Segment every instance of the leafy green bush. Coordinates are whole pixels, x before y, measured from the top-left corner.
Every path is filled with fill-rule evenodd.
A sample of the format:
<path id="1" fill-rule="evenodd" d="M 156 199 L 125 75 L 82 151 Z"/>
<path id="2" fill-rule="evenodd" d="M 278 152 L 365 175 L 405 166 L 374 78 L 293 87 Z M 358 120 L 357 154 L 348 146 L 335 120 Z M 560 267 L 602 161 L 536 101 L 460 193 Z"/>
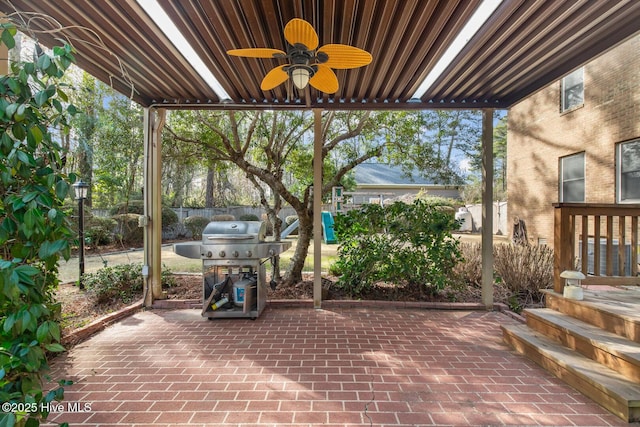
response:
<path id="1" fill-rule="evenodd" d="M 126 214 L 144 215 L 144 210 L 143 201 L 139 200 L 133 200 L 126 203 L 120 203 L 110 209 L 110 214 L 114 216 Z M 178 216 L 174 210 L 167 206 L 163 206 L 161 212 L 161 217 L 163 229 L 165 229 L 179 222 Z"/>
<path id="2" fill-rule="evenodd" d="M 253 214 L 244 214 L 239 216 L 239 220 L 244 221 L 260 221 L 260 219 L 257 215 Z"/>
<path id="3" fill-rule="evenodd" d="M 37 45 L 33 53 L 33 61 L 14 62 L 6 75 L 0 76 L 0 363 L 0 402 L 17 405 L 26 410 L 0 412 L 0 426 L 37 426 L 48 417 L 47 404 L 63 398 L 66 381 L 58 381 L 60 387 L 47 393 L 43 389 L 42 375 L 48 370 L 47 353 L 65 351 L 60 342 L 60 327 L 55 316 L 61 306 L 53 302 L 53 293 L 59 282 L 58 265 L 60 258 L 70 259 L 70 242 L 75 238 L 62 202 L 71 194 L 71 184 L 76 178 L 75 174 L 64 175 L 63 149 L 50 132 L 55 129 L 68 134 L 70 117 L 75 114 L 76 108 L 70 104 L 60 80 L 69 66 L 74 62 L 73 49 L 70 45 L 54 47 L 50 55 Z M 10 49 L 15 46 L 14 34 L 18 31 L 13 24 L 5 21 L 0 24 L 0 41 Z"/>
<path id="4" fill-rule="evenodd" d="M 85 226 L 85 239 L 89 245 L 107 245 L 113 242 L 113 238 L 117 223 L 114 219 L 94 216 L 90 217 Z"/>
<path id="5" fill-rule="evenodd" d="M 89 295 L 96 304 L 105 304 L 117 302 L 129 303 L 142 297 L 143 283 L 143 278 L 141 273 L 142 265 L 135 263 L 105 267 L 93 273 L 83 275 L 83 281 Z M 175 280 L 171 274 L 170 270 L 163 268 L 161 275 L 161 281 L 164 286 L 171 286 L 175 285 Z"/>
<path id="6" fill-rule="evenodd" d="M 184 219 L 183 223 L 185 227 L 191 234 L 193 239 L 202 239 L 202 233 L 204 229 L 209 222 L 208 218 L 200 216 L 191 216 Z"/>
<path id="7" fill-rule="evenodd" d="M 143 228 L 138 226 L 138 221 L 139 215 L 135 214 L 119 214 L 112 217 L 117 223 L 117 234 L 120 240 L 123 244 L 134 245 L 139 245 L 143 243 Z"/>
<path id="8" fill-rule="evenodd" d="M 354 296 L 358 296 L 371 290 L 376 283 L 381 281 L 418 287 L 422 293 L 433 294 L 451 282 L 450 272 L 460 259 L 459 244 L 450 234 L 459 226 L 450 209 L 444 209 L 417 199 L 411 204 L 397 202 L 384 208 L 374 204 L 365 205 L 360 211 L 351 211 L 336 218 L 335 229 L 337 237 L 341 243 L 338 250 L 339 259 L 335 268 L 343 273 L 336 284 Z"/>

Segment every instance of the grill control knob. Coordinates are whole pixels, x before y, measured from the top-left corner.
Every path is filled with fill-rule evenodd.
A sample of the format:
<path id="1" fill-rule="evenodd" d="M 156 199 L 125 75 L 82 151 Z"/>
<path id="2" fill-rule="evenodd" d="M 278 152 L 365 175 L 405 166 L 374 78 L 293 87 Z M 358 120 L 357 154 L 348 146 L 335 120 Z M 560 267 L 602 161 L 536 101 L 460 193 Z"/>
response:
<path id="1" fill-rule="evenodd" d="M 206 257 L 208 258 L 211 258 L 213 255 L 211 251 L 209 251 L 206 253 Z"/>
<path id="2" fill-rule="evenodd" d="M 246 254 L 247 258 L 251 258 L 252 256 L 252 252 L 253 251 L 250 250 L 246 251 Z"/>
<path id="3" fill-rule="evenodd" d="M 226 255 L 225 251 L 221 250 L 218 255 L 222 258 L 226 256 Z"/>
<path id="4" fill-rule="evenodd" d="M 232 255 L 237 258 L 239 256 L 239 252 L 237 251 L 233 251 Z"/>

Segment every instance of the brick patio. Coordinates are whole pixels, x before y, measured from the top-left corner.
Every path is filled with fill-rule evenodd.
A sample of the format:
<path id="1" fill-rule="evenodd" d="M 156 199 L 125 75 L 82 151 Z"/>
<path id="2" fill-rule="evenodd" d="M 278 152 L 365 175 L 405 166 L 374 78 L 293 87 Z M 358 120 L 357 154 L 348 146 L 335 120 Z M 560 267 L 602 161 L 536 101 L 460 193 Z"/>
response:
<path id="1" fill-rule="evenodd" d="M 402 309 L 342 308 L 325 310 L 269 308 L 257 319 L 218 319 L 211 321 L 201 318 L 198 310 L 155 310 L 137 313 L 104 330 L 53 362 L 53 378 L 72 379 L 76 384 L 67 388 L 65 402 L 91 405 L 86 412 L 60 412 L 49 419 L 77 426 L 331 426 L 521 425 L 604 426 L 626 424 L 529 361 L 509 351 L 502 341 L 499 324 L 517 322 L 500 312 Z"/>

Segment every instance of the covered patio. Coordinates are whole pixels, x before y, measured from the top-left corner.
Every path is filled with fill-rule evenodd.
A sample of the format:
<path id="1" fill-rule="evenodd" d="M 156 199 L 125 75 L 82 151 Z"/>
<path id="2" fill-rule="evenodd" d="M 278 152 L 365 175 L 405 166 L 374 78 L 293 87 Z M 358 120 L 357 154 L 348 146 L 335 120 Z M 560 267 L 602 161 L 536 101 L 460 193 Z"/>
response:
<path id="1" fill-rule="evenodd" d="M 255 322 L 245 319 L 202 321 L 198 310 L 157 310 L 140 312 L 108 328 L 54 361 L 53 377 L 71 379 L 76 383 L 65 390 L 65 402 L 90 404 L 90 409 L 81 413 L 64 410 L 50 419 L 78 426 L 157 426 L 161 425 L 182 426 L 380 426 L 477 425 L 618 426 L 629 425 L 533 363 L 512 352 L 502 342 L 500 326 L 519 323 L 499 312 L 349 307 L 318 310 L 275 308 L 272 304 Z"/>

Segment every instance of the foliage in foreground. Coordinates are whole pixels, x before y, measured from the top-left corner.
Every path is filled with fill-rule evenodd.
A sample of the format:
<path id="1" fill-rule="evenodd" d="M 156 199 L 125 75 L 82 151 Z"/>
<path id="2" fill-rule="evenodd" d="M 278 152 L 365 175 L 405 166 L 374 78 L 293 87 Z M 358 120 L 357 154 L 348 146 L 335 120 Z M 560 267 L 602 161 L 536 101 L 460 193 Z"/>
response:
<path id="1" fill-rule="evenodd" d="M 0 426 L 37 426 L 48 417 L 48 403 L 63 399 L 65 381 L 59 381 L 59 387 L 47 393 L 43 389 L 42 375 L 48 368 L 47 353 L 64 351 L 60 341 L 60 327 L 55 317 L 60 308 L 53 303 L 52 294 L 58 284 L 57 264 L 60 257 L 69 258 L 72 237 L 63 208 L 63 201 L 70 191 L 70 182 L 75 178 L 66 176 L 61 172 L 63 166 L 62 149 L 51 135 L 51 129 L 62 129 L 68 131 L 68 117 L 75 113 L 75 107 L 62 105 L 68 100 L 58 81 L 74 60 L 71 46 L 55 47 L 51 56 L 36 46 L 34 62 L 12 63 L 10 74 L 0 77 L 0 343 L 0 401 L 4 403 L 0 418 Z M 14 48 L 16 29 L 10 24 L 0 24 L 1 40 L 8 48 Z"/>
<path id="2" fill-rule="evenodd" d="M 141 273 L 142 267 L 141 263 L 132 263 L 128 264 L 123 264 L 107 267 L 100 269 L 94 273 L 84 274 L 83 281 L 88 293 L 96 305 L 107 304 L 117 302 L 130 303 L 135 300 L 140 298 L 143 290 L 143 277 Z M 175 281 L 170 270 L 165 267 L 162 269 L 161 276 L 162 284 L 166 286 L 173 286 Z"/>
<path id="3" fill-rule="evenodd" d="M 366 205 L 358 211 L 351 211 L 336 218 L 335 229 L 337 237 L 341 243 L 338 250 L 339 257 L 335 268 L 342 273 L 336 285 L 354 296 L 360 296 L 370 291 L 377 282 L 390 282 L 418 288 L 421 293 L 433 295 L 451 282 L 450 272 L 460 259 L 459 243 L 450 234 L 459 226 L 451 210 L 417 199 L 411 204 L 397 202 L 385 207 L 373 204 Z"/>

